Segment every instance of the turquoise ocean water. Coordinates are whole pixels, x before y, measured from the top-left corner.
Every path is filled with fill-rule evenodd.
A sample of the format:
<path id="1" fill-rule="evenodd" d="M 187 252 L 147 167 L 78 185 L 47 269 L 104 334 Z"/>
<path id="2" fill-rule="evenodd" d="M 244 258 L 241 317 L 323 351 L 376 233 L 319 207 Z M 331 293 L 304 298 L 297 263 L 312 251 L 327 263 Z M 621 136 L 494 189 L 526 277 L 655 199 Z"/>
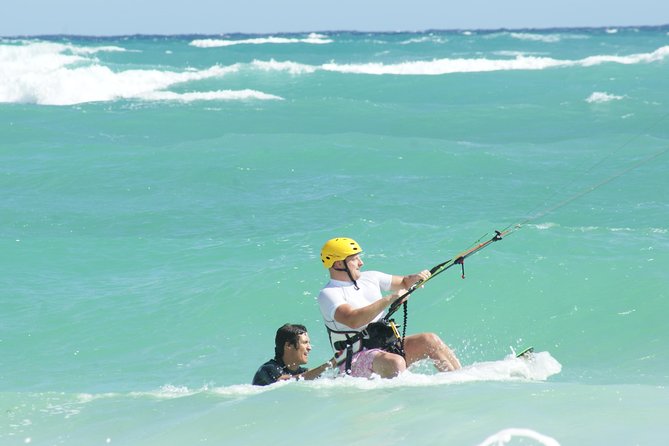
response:
<path id="1" fill-rule="evenodd" d="M 244 445 L 309 443 L 323 445 L 426 444 L 664 445 L 669 437 L 669 323 L 669 27 L 645 28 L 389 33 L 330 32 L 281 35 L 264 35 L 1 38 L 0 45 L 0 445 Z M 519 222 L 521 228 L 467 260 L 465 281 L 454 267 L 412 295 L 407 332 L 434 331 L 455 349 L 466 369 L 441 375 L 422 363 L 395 380 L 336 378 L 255 388 L 248 385 L 257 367 L 272 356 L 275 329 L 286 321 L 307 324 L 313 344 L 311 367 L 331 357 L 315 297 L 327 278 L 318 258 L 321 245 L 332 236 L 352 236 L 364 247 L 366 268 L 404 275 L 428 268 Z M 510 352 L 532 344 L 537 351 L 533 362 L 508 358 Z"/>

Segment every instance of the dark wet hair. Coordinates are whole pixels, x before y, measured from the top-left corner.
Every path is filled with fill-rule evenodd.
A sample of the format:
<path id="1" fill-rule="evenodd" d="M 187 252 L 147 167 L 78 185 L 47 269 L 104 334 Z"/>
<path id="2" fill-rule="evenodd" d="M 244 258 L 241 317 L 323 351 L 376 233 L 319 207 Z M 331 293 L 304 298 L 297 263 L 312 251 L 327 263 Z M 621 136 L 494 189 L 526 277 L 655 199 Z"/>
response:
<path id="1" fill-rule="evenodd" d="M 275 340 L 275 360 L 282 360 L 284 352 L 284 348 L 286 341 L 297 348 L 299 336 L 308 332 L 304 325 L 296 324 L 290 324 L 286 323 L 277 330 Z"/>

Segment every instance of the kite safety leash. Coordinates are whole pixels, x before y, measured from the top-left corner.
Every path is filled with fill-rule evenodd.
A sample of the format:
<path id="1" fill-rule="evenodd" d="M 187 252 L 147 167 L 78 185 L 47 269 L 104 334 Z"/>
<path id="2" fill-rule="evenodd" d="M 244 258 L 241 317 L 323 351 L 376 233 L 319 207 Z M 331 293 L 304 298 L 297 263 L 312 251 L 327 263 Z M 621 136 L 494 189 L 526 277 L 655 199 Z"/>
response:
<path id="1" fill-rule="evenodd" d="M 501 231 L 495 231 L 495 235 L 491 238 L 483 242 L 478 241 L 470 248 L 450 259 L 433 267 L 430 271 L 431 276 L 424 280 L 420 280 L 411 286 L 405 293 L 400 296 L 391 304 L 383 321 L 388 322 L 391 316 L 412 293 L 443 272 L 456 265 L 460 265 L 462 270 L 461 278 L 465 279 L 465 272 L 464 263 L 467 258 L 493 243 L 500 240 L 518 230 L 528 223 L 555 211 L 588 194 L 600 188 L 618 178 L 642 166 L 659 157 L 669 153 L 669 146 L 640 160 L 635 163 L 595 184 L 591 185 L 562 201 L 518 223 L 509 226 Z"/>
<path id="2" fill-rule="evenodd" d="M 424 280 L 420 280 L 414 284 L 402 295 L 397 298 L 390 306 L 387 313 L 382 320 L 387 323 L 392 315 L 413 292 L 438 275 L 456 265 L 460 265 L 462 272 L 461 277 L 465 279 L 465 270 L 464 263 L 467 258 L 493 243 L 500 240 L 521 228 L 528 223 L 555 211 L 592 192 L 638 168 L 668 153 L 669 147 L 665 147 L 647 156 L 596 183 L 591 185 L 572 195 L 552 206 L 548 207 L 518 223 L 509 226 L 501 231 L 496 231 L 493 237 L 483 242 L 477 241 L 473 246 L 454 257 L 433 267 L 430 271 L 431 276 Z M 641 135 L 650 130 L 669 117 L 669 113 L 666 113 L 650 124 L 645 130 L 626 141 L 612 153 L 617 153 L 625 147 L 629 145 Z M 585 172 L 586 174 L 590 172 L 597 166 L 614 154 L 609 154 Z M 405 307 L 405 330 L 406 328 L 406 305 Z"/>

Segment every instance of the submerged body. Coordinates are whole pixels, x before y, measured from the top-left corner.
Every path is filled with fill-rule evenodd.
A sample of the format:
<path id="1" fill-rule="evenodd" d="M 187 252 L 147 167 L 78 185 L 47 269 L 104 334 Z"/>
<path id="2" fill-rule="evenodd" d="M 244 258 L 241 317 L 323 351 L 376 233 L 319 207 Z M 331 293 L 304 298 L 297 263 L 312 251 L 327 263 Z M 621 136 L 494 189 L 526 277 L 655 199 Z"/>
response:
<path id="1" fill-rule="evenodd" d="M 262 386 L 271 384 L 283 379 L 287 379 L 291 377 L 295 377 L 307 371 L 307 369 L 303 367 L 291 368 L 286 365 L 283 361 L 272 358 L 260 367 L 254 376 L 252 384 Z"/>

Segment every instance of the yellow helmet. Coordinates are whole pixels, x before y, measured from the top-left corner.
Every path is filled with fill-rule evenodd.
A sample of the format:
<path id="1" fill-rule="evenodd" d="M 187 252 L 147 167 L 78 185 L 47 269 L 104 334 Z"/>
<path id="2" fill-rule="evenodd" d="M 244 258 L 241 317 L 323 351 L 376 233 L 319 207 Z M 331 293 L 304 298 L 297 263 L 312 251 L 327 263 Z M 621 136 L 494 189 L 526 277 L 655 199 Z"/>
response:
<path id="1" fill-rule="evenodd" d="M 348 238 L 344 238 L 340 237 L 329 240 L 326 242 L 321 251 L 321 259 L 324 267 L 328 269 L 332 267 L 335 261 L 343 260 L 352 255 L 361 253 L 362 249 L 355 240 Z"/>

